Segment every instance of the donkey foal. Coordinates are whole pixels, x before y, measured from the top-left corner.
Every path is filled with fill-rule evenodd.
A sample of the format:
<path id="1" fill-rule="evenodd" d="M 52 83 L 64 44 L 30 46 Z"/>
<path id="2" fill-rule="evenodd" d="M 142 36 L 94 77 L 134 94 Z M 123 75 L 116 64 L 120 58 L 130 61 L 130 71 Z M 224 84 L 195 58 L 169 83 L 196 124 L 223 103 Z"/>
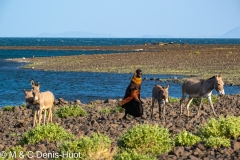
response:
<path id="1" fill-rule="evenodd" d="M 154 104 L 156 100 L 158 101 L 159 109 L 159 118 L 161 119 L 165 119 L 165 105 L 166 101 L 168 104 L 168 91 L 169 85 L 167 85 L 165 89 L 164 87 L 157 85 L 155 85 L 152 90 L 152 99 L 151 114 L 151 118 L 152 120 L 153 112 Z"/>

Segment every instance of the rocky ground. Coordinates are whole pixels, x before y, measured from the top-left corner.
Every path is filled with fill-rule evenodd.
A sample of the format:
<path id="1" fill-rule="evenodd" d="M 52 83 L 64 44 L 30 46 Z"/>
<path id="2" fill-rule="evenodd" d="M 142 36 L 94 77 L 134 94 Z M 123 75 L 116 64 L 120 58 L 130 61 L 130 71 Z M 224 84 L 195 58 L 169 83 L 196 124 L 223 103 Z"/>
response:
<path id="1" fill-rule="evenodd" d="M 200 117 L 196 116 L 197 111 L 197 107 L 193 106 L 190 111 L 192 116 L 188 118 L 186 116 L 186 109 L 183 116 L 179 117 L 179 103 L 169 103 L 166 107 L 166 120 L 164 121 L 159 120 L 159 116 L 157 107 L 155 107 L 153 121 L 150 117 L 150 113 L 151 99 L 143 99 L 144 105 L 144 115 L 140 118 L 136 118 L 129 116 L 128 119 L 122 119 L 124 113 L 100 114 L 100 110 L 106 107 L 115 107 L 117 104 L 117 100 L 109 99 L 105 101 L 99 100 L 93 101 L 83 105 L 78 99 L 74 102 L 68 102 L 61 98 L 61 99 L 55 101 L 55 105 L 54 109 L 55 111 L 64 105 L 77 104 L 83 108 L 88 112 L 88 116 L 84 117 L 77 117 L 59 118 L 55 116 L 53 118 L 53 122 L 57 123 L 68 131 L 73 133 L 76 137 L 90 135 L 95 132 L 99 132 L 109 136 L 113 142 L 112 146 L 116 148 L 117 141 L 121 134 L 137 124 L 142 124 L 146 123 L 153 124 L 158 124 L 163 127 L 168 128 L 173 135 L 180 132 L 184 129 L 192 133 L 195 133 L 198 126 L 205 123 L 213 114 L 208 104 L 204 104 L 200 113 Z M 0 151 L 5 150 L 10 147 L 17 145 L 19 141 L 23 136 L 23 134 L 32 128 L 32 124 L 33 118 L 31 110 L 20 106 L 15 106 L 12 111 L 6 111 L 0 110 L 0 122 L 1 120 L 0 129 Z M 158 159 L 214 159 L 240 159 L 240 138 L 231 140 L 231 147 L 211 148 L 206 148 L 203 143 L 199 143 L 193 146 L 187 147 L 174 147 L 172 151 L 158 156 Z M 218 115 L 222 115 L 224 116 L 231 115 L 240 116 L 240 95 L 228 95 L 223 98 L 220 98 L 219 102 L 214 104 L 215 110 Z M 34 145 L 24 145 L 23 148 L 29 151 L 35 151 L 50 152 L 58 150 L 58 143 L 51 143 L 44 141 Z"/>
<path id="2" fill-rule="evenodd" d="M 37 58 L 37 54 L 34 58 L 18 59 L 14 59 L 14 61 L 20 61 L 29 62 L 32 63 L 23 67 L 41 70 L 70 71 L 80 71 L 101 72 L 132 73 L 137 68 L 141 68 L 145 74 L 164 74 L 181 75 L 196 76 L 200 78 L 208 78 L 218 73 L 223 73 L 223 77 L 226 84 L 236 85 L 240 85 L 240 45 L 204 45 L 182 44 L 171 44 L 157 43 L 155 44 L 151 44 L 131 46 L 55 46 L 28 46 L 18 47 L 16 46 L 0 47 L 0 49 L 4 49 L 45 50 L 71 50 L 112 51 L 120 53 L 108 54 L 80 55 L 78 56 L 63 56 L 59 57 Z"/>

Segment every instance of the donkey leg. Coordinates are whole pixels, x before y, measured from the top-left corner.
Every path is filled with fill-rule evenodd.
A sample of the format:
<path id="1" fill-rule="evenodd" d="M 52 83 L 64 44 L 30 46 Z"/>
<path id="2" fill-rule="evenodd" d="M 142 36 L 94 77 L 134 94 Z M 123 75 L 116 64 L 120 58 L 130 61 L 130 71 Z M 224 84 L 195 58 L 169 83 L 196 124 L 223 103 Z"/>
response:
<path id="1" fill-rule="evenodd" d="M 46 116 L 46 111 L 48 110 L 44 109 L 44 124 L 45 126 Z"/>
<path id="2" fill-rule="evenodd" d="M 186 94 L 183 90 L 182 93 L 182 97 L 180 101 L 180 117 L 182 114 L 182 109 L 183 101 L 184 103 L 186 96 Z"/>
<path id="3" fill-rule="evenodd" d="M 159 114 L 159 119 L 162 120 L 162 107 L 161 109 L 162 105 L 161 107 L 161 103 L 162 102 L 158 101 Z"/>
<path id="4" fill-rule="evenodd" d="M 200 100 L 199 105 L 197 115 L 198 116 L 199 116 L 199 112 L 201 108 L 202 102 L 202 98 L 199 98 L 199 102 Z"/>
<path id="5" fill-rule="evenodd" d="M 34 109 L 33 113 L 34 112 L 33 127 L 35 127 L 37 119 L 36 120 L 37 110 Z"/>
<path id="6" fill-rule="evenodd" d="M 185 96 L 184 95 L 180 101 L 180 117 L 182 114 L 182 106 L 185 100 Z"/>
<path id="7" fill-rule="evenodd" d="M 189 118 L 189 107 L 193 99 L 192 97 L 189 97 L 187 104 L 186 103 L 187 109 L 187 115 Z"/>
<path id="8" fill-rule="evenodd" d="M 180 101 L 180 114 L 179 114 L 181 117 L 182 113 L 182 104 L 184 100 L 182 98 Z"/>
<path id="9" fill-rule="evenodd" d="M 162 104 L 163 110 L 162 116 L 165 121 L 165 104 Z"/>
<path id="10" fill-rule="evenodd" d="M 210 104 L 213 112 L 215 116 L 217 116 L 215 112 L 214 107 L 212 103 L 211 96 L 209 96 L 207 97 Z"/>
<path id="11" fill-rule="evenodd" d="M 152 98 L 152 102 L 151 111 L 151 120 L 153 117 L 153 111 L 155 99 Z"/>
<path id="12" fill-rule="evenodd" d="M 42 115 L 42 111 L 44 110 L 40 109 L 39 112 L 39 118 L 38 122 L 39 126 L 41 123 Z"/>
<path id="13" fill-rule="evenodd" d="M 52 107 L 50 110 L 51 114 L 50 113 L 51 117 L 50 115 L 50 121 L 52 124 Z"/>
<path id="14" fill-rule="evenodd" d="M 51 123 L 52 119 L 51 121 L 52 111 L 50 107 L 49 110 L 49 111 L 47 123 L 49 123 L 49 120 Z"/>

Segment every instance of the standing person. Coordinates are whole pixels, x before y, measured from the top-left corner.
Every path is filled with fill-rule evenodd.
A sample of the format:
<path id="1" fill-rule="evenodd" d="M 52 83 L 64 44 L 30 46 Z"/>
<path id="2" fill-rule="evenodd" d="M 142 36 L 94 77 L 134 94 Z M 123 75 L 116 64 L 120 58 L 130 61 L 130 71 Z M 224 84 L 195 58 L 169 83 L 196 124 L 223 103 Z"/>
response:
<path id="1" fill-rule="evenodd" d="M 136 117 L 139 117 L 143 115 L 143 111 L 142 102 L 140 98 L 141 87 L 142 79 L 142 71 L 139 69 L 137 69 L 136 72 L 132 78 L 131 81 L 126 90 L 125 95 L 122 101 L 119 102 L 119 105 L 124 108 L 125 108 L 125 114 L 123 118 L 126 118 L 127 114 L 129 114 Z"/>

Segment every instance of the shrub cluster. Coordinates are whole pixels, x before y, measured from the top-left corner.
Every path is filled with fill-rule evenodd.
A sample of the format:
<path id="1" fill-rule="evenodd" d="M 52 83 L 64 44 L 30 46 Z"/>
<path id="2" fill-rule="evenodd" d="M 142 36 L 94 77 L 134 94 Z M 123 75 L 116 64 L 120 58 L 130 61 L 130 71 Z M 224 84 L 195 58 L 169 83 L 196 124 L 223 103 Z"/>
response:
<path id="1" fill-rule="evenodd" d="M 111 141 L 106 135 L 96 133 L 89 137 L 85 137 L 79 140 L 75 140 L 70 142 L 65 142 L 60 148 L 60 152 L 64 152 L 75 153 L 80 152 L 81 154 L 81 158 L 84 159 L 111 159 L 111 157 L 113 157 L 114 152 L 111 152 Z"/>
<path id="2" fill-rule="evenodd" d="M 138 125 L 129 130 L 123 134 L 120 138 L 118 142 L 118 146 L 123 150 L 134 150 L 139 154 L 154 156 L 170 151 L 174 145 L 174 141 L 170 138 L 170 134 L 168 129 L 163 128 L 156 125 L 152 126 L 148 124 L 144 124 L 142 125 Z"/>
<path id="3" fill-rule="evenodd" d="M 119 153 L 114 156 L 114 160 L 156 160 L 156 157 L 148 155 L 142 154 L 140 152 L 140 154 L 135 151 L 137 150 L 132 149 L 134 150 L 127 150 L 119 151 Z"/>
<path id="4" fill-rule="evenodd" d="M 179 103 L 180 101 L 180 99 L 179 98 L 169 97 L 169 102 L 172 103 Z"/>
<path id="5" fill-rule="evenodd" d="M 205 144 L 205 146 L 212 148 L 213 147 L 218 147 L 218 148 L 222 146 L 228 147 L 232 144 L 230 144 L 230 139 L 229 139 L 225 137 L 216 137 L 210 136 L 210 137 L 206 139 Z"/>
<path id="6" fill-rule="evenodd" d="M 185 130 L 182 131 L 182 132 L 176 135 L 175 140 L 175 145 L 182 146 L 190 146 L 195 144 L 201 141 L 201 138 L 197 136 L 192 134 L 193 133 L 190 133 Z"/>
<path id="7" fill-rule="evenodd" d="M 100 114 L 104 114 L 117 113 L 122 112 L 120 113 L 124 112 L 124 108 L 122 108 L 122 107 L 118 105 L 113 108 L 106 107 L 100 110 L 99 113 Z"/>
<path id="8" fill-rule="evenodd" d="M 236 138 L 240 136 L 240 130 L 239 126 L 240 122 L 240 117 L 230 116 L 228 116 L 225 118 L 221 116 L 220 116 L 218 120 L 214 118 L 210 118 L 210 119 L 207 124 L 199 127 L 198 131 L 198 135 L 206 142 L 206 146 L 212 147 L 215 146 L 220 147 L 221 145 L 226 146 L 230 146 L 230 138 Z"/>
<path id="9" fill-rule="evenodd" d="M 13 108 L 13 106 L 4 106 L 3 110 L 6 111 L 11 111 Z"/>
<path id="10" fill-rule="evenodd" d="M 36 127 L 30 130 L 24 135 L 23 139 L 20 140 L 20 144 L 35 144 L 41 141 L 46 140 L 50 142 L 63 141 L 63 140 L 72 139 L 73 137 L 74 136 L 70 133 L 67 133 L 64 128 L 63 128 L 57 124 L 48 123 L 47 125 L 39 125 Z"/>
<path id="11" fill-rule="evenodd" d="M 56 115 L 61 118 L 65 118 L 69 116 L 86 116 L 87 114 L 87 112 L 79 106 L 75 105 L 70 105 L 72 106 L 64 106 L 59 109 L 55 112 Z"/>

